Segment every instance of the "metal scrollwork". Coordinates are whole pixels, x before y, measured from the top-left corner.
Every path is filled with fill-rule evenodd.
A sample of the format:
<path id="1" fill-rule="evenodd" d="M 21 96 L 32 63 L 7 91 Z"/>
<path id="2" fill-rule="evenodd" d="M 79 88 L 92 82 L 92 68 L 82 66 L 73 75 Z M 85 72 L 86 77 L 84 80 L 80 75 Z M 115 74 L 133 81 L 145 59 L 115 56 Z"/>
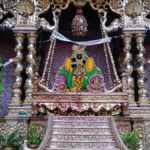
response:
<path id="1" fill-rule="evenodd" d="M 48 9 L 50 6 L 54 11 L 59 12 L 63 11 L 61 10 L 67 9 L 70 4 L 71 3 L 72 3 L 76 6 L 80 6 L 82 7 L 86 5 L 86 3 L 89 3 L 93 9 L 99 11 L 97 12 L 101 12 L 104 9 L 106 9 L 106 5 L 108 4 L 108 0 L 50 0 L 52 1 L 48 0 L 41 0 L 43 1 L 38 0 L 38 4 L 43 11 L 48 10 Z M 49 7 L 48 8 L 47 4 L 49 4 Z"/>
<path id="2" fill-rule="evenodd" d="M 11 29 L 15 27 L 16 23 L 14 19 L 15 18 L 9 18 L 5 20 L 4 21 L 1 25 L 1 27 L 9 29 Z"/>
<path id="3" fill-rule="evenodd" d="M 8 12 L 1 7 L 0 8 L 0 19 L 3 19 L 3 16 L 7 14 Z"/>
<path id="4" fill-rule="evenodd" d="M 66 9 L 66 7 L 67 9 L 70 3 L 70 0 L 53 0 L 49 2 L 51 3 L 50 4 L 53 10 L 55 10 L 57 12 L 61 12 L 61 11 Z"/>
<path id="5" fill-rule="evenodd" d="M 0 20 L 4 18 L 3 17 L 9 13 L 10 11 L 11 13 L 14 6 L 14 1 L 12 0 L 7 1 L 9 0 L 0 0 Z"/>
<path id="6" fill-rule="evenodd" d="M 55 29 L 57 25 L 57 21 L 58 19 L 54 11 L 53 13 L 53 18 L 54 24 L 55 25 L 51 26 L 48 21 L 44 18 L 39 18 L 36 22 L 36 28 L 42 28 L 42 29 L 47 31 L 51 31 Z"/>
<path id="7" fill-rule="evenodd" d="M 48 0 L 37 0 L 37 9 L 40 15 L 41 12 L 44 12 L 48 10 L 50 6 L 50 1 Z"/>
<path id="8" fill-rule="evenodd" d="M 89 2 L 90 4 L 93 9 L 98 11 L 98 13 L 100 13 L 104 11 L 105 9 L 106 11 L 106 7 L 108 3 L 108 0 L 90 0 Z"/>
<path id="9" fill-rule="evenodd" d="M 106 15 L 107 17 L 107 13 L 105 12 L 103 16 L 99 15 L 100 19 L 104 29 L 105 29 L 106 32 L 114 32 L 118 30 L 119 29 L 123 29 L 124 27 L 124 22 L 121 18 L 117 18 L 113 20 L 109 26 L 106 26 L 107 19 Z"/>
<path id="10" fill-rule="evenodd" d="M 121 15 L 123 12 L 123 0 L 110 0 L 109 5 L 109 6 L 113 12 L 117 12 L 116 13 Z"/>

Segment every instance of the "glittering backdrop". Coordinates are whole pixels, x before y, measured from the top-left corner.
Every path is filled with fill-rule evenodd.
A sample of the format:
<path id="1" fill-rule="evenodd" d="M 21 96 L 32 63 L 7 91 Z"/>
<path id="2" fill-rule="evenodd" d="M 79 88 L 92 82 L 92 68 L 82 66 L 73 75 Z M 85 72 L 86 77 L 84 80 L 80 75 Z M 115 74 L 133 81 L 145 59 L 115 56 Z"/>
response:
<path id="1" fill-rule="evenodd" d="M 12 85 L 14 81 L 14 79 L 12 75 L 12 73 L 15 67 L 14 64 L 10 64 L 10 65 L 2 69 L 2 107 L 3 105 L 2 111 L 3 115 L 6 115 L 8 110 L 8 105 L 11 99 L 11 91 Z M 2 57 L 2 61 L 3 63 L 9 60 L 9 58 L 11 58 L 15 56 L 13 49 L 14 46 L 10 44 L 11 45 L 7 44 L 0 44 L 0 56 Z"/>
<path id="2" fill-rule="evenodd" d="M 146 68 L 146 70 L 148 74 L 147 87 L 148 85 L 148 91 L 149 101 L 150 99 L 150 63 L 147 63 Z M 150 60 L 150 53 L 149 48 L 150 50 L 150 46 L 148 43 L 146 46 L 145 44 L 146 52 L 146 56 L 145 54 L 146 60 Z"/>

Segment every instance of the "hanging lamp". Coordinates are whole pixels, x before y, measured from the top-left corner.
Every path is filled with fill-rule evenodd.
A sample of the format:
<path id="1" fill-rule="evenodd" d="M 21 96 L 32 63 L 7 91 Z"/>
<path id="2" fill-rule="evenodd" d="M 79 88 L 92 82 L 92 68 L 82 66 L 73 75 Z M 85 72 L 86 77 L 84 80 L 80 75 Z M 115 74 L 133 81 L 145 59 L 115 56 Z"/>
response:
<path id="1" fill-rule="evenodd" d="M 83 9 L 80 7 L 78 7 L 76 13 L 76 14 L 72 22 L 72 30 L 73 36 L 83 37 L 86 36 L 87 30 L 88 32 L 87 28 L 88 26 L 86 18 L 84 16 Z"/>

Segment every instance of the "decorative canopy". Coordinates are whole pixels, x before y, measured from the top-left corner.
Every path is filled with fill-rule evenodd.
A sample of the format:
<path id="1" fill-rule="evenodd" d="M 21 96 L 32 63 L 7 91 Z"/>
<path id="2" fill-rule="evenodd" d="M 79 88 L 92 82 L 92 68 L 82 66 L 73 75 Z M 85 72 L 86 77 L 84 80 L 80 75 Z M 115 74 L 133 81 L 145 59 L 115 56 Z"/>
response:
<path id="1" fill-rule="evenodd" d="M 3 18 L 6 14 L 10 13 L 14 16 L 13 17 L 8 19 L 6 18 L 1 26 L 15 30 L 25 30 L 21 28 L 27 28 L 31 30 L 37 30 L 42 27 L 43 29 L 46 28 L 51 31 L 55 29 L 54 27 L 50 26 L 49 22 L 44 18 L 40 18 L 40 14 L 42 14 L 47 11 L 51 8 L 52 12 L 53 12 L 54 20 L 56 20 L 55 14 L 63 12 L 61 11 L 64 10 L 68 8 L 71 3 L 77 7 L 82 7 L 86 5 L 87 4 L 89 4 L 93 10 L 95 10 L 100 14 L 104 14 L 101 16 L 104 27 L 107 20 L 108 7 L 112 11 L 120 16 L 120 17 L 116 19 L 110 24 L 111 28 L 108 29 L 105 27 L 108 32 L 115 31 L 119 29 L 120 28 L 124 30 L 137 31 L 141 30 L 139 31 L 150 29 L 150 25 L 148 16 L 150 13 L 150 1 L 148 0 L 14 0 L 0 0 L 0 19 L 4 19 Z"/>

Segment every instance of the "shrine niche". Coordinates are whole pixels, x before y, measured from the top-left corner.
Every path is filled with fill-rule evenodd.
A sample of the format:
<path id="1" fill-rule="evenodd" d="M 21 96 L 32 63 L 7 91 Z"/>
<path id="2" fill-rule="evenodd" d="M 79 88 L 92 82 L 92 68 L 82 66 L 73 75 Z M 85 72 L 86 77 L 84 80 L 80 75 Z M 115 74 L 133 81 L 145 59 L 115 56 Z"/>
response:
<path id="1" fill-rule="evenodd" d="M 127 94 L 122 92 L 121 87 L 122 89 L 122 83 L 118 81 L 114 87 L 109 90 L 105 88 L 104 77 L 99 67 L 97 67 L 95 62 L 93 58 L 87 55 L 85 46 L 74 45 L 68 50 L 72 51 L 71 57 L 65 57 L 65 61 L 63 62 L 63 66 L 61 66 L 56 74 L 55 81 L 52 89 L 49 85 L 51 75 L 52 67 L 52 62 L 54 58 L 47 57 L 44 71 L 41 80 L 39 80 L 37 75 L 35 76 L 34 81 L 35 92 L 33 94 L 33 101 L 32 105 L 33 105 L 34 114 L 43 114 L 52 113 L 62 115 L 116 115 L 122 113 L 127 114 L 128 103 L 127 100 Z M 51 50 L 49 48 L 49 52 L 54 53 L 56 46 Z M 55 57 L 51 53 L 51 57 Z M 48 64 L 49 61 L 49 66 Z"/>
<path id="2" fill-rule="evenodd" d="M 43 73 L 41 78 L 35 75 L 34 82 L 35 91 L 33 94 L 33 100 L 32 107 L 33 105 L 34 114 L 43 114 L 52 113 L 62 115 L 116 115 L 122 113 L 127 114 L 128 103 L 127 98 L 127 94 L 122 91 L 122 87 L 123 85 L 119 79 L 117 74 L 109 44 L 107 43 L 103 43 L 103 53 L 105 54 L 105 58 L 108 74 L 109 81 L 112 86 L 110 89 L 106 89 L 105 84 L 104 78 L 103 73 L 99 67 L 98 68 L 93 58 L 89 56 L 86 52 L 87 47 L 80 45 L 74 45 L 68 50 L 72 51 L 72 55 L 68 57 L 65 57 L 65 61 L 63 62 L 63 66 L 59 66 L 58 73 L 57 71 L 54 84 L 51 89 L 49 85 L 50 80 L 51 82 L 52 70 L 52 65 L 54 60 L 54 56 L 56 49 L 56 40 L 55 35 L 59 38 L 64 37 L 59 33 L 55 31 L 52 35 L 52 40 L 50 44 Z M 110 65 L 113 66 L 112 73 L 115 78 L 115 83 L 112 83 L 112 80 L 110 70 Z M 104 29 L 101 28 L 103 33 Z M 94 41 L 90 42 L 93 43 Z"/>

